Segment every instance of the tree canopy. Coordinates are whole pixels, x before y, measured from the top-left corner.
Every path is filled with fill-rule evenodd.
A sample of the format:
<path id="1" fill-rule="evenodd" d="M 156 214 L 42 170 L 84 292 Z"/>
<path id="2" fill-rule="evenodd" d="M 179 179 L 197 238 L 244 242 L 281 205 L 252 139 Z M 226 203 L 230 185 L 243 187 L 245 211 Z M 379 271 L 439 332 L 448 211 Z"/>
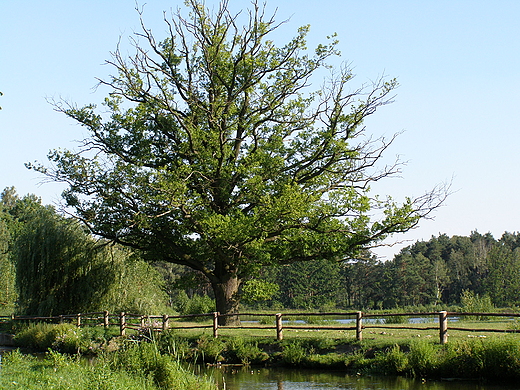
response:
<path id="1" fill-rule="evenodd" d="M 418 241 L 412 245 L 402 249 L 393 259 L 383 262 L 373 259 L 369 261 L 353 261 L 345 264 L 345 279 L 348 298 L 348 306 L 360 308 L 372 308 L 416 307 L 422 305 L 426 307 L 466 304 L 463 298 L 476 297 L 486 300 L 499 307 L 516 306 L 520 303 L 520 234 L 506 232 L 497 241 L 490 233 L 482 234 L 474 231 L 468 236 L 448 236 L 443 234 L 426 241 Z"/>
<path id="2" fill-rule="evenodd" d="M 53 179 L 70 185 L 63 195 L 66 204 L 95 234 L 144 251 L 149 258 L 184 265 L 203 273 L 213 286 L 218 312 L 237 313 L 239 283 L 262 266 L 323 259 L 342 260 L 379 244 L 391 234 L 407 231 L 442 203 L 445 193 L 435 190 L 415 199 L 407 198 L 401 203 L 371 195 L 370 183 L 398 173 L 400 162 L 379 167 L 380 160 L 393 139 L 373 138 L 365 131 L 364 119 L 392 100 L 397 81 L 380 79 L 372 85 L 350 88 L 352 73 L 348 66 L 333 70 L 328 64 L 329 58 L 339 55 L 334 35 L 310 53 L 306 46 L 307 25 L 298 29 L 296 36 L 279 47 L 269 37 L 280 26 L 255 0 L 247 14 L 244 27 L 237 25 L 243 16 L 230 14 L 226 0 L 213 15 L 197 0 L 187 0 L 189 16 L 184 18 L 180 11 L 170 19 L 164 18 L 169 34 L 159 41 L 144 24 L 134 40 L 135 54 L 127 59 L 118 49 L 108 62 L 117 71 L 111 78 L 99 82 L 111 90 L 100 111 L 93 104 L 82 107 L 66 102 L 56 102 L 56 108 L 86 127 L 90 134 L 79 151 L 55 150 L 49 156 L 54 168 L 28 164 Z M 318 89 L 312 89 L 310 79 L 320 69 L 330 70 L 330 76 Z"/>
<path id="3" fill-rule="evenodd" d="M 158 312 L 166 308 L 167 296 L 163 289 L 164 281 L 159 272 L 150 265 L 140 259 L 133 250 L 113 244 L 103 239 L 96 239 L 75 219 L 63 217 L 53 207 L 42 205 L 40 199 L 32 194 L 19 198 L 13 186 L 2 191 L 0 202 L 0 311 L 5 314 L 19 313 L 33 315 L 51 315 L 103 310 L 142 313 Z"/>

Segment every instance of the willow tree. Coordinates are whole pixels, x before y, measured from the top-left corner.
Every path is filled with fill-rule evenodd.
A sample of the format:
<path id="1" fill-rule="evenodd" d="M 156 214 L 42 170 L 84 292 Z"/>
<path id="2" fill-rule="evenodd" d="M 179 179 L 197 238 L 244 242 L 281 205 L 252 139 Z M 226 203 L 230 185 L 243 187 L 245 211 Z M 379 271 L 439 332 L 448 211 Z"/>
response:
<path id="1" fill-rule="evenodd" d="M 0 196 L 0 312 L 3 315 L 12 313 L 14 308 L 17 296 L 15 285 L 15 268 L 11 254 L 12 244 L 16 230 L 15 226 L 16 222 L 9 213 L 9 206 L 7 203 L 7 199 L 12 189 L 5 189 Z"/>
<path id="2" fill-rule="evenodd" d="M 263 266 L 321 259 L 341 260 L 378 243 L 393 233 L 407 231 L 439 205 L 443 196 L 435 190 L 422 197 L 397 203 L 370 195 L 370 183 L 398 173 L 400 162 L 380 167 L 378 163 L 393 139 L 373 139 L 365 132 L 364 119 L 391 101 L 396 80 L 381 80 L 368 86 L 350 89 L 351 71 L 344 66 L 335 71 L 327 63 L 337 54 L 337 41 L 333 37 L 310 53 L 306 47 L 307 26 L 300 29 L 285 45 L 276 46 L 270 38 L 280 25 L 255 1 L 247 14 L 231 14 L 225 0 L 217 11 L 210 12 L 197 0 L 188 0 L 189 17 L 183 17 L 180 11 L 165 20 L 168 34 L 159 41 L 144 24 L 134 40 L 135 54 L 126 58 L 118 48 L 107 63 L 115 67 L 114 76 L 99 82 L 111 89 L 101 111 L 93 105 L 82 107 L 66 102 L 57 103 L 56 108 L 86 127 L 90 134 L 79 151 L 54 151 L 49 155 L 53 168 L 31 165 L 55 180 L 69 183 L 63 199 L 95 234 L 144 251 L 149 257 L 187 266 L 204 274 L 209 279 L 215 294 L 217 311 L 227 314 L 237 313 L 240 282 Z M 319 89 L 311 90 L 310 78 L 323 69 L 330 74 Z M 221 320 L 230 324 L 236 317 L 231 315 Z"/>
<path id="3" fill-rule="evenodd" d="M 11 255 L 16 266 L 16 283 L 19 294 L 18 301 L 18 311 L 24 314 L 37 315 L 49 315 L 66 314 L 96 310 L 125 311 L 144 313 L 166 307 L 167 297 L 162 288 L 164 281 L 158 271 L 135 255 L 131 249 L 110 244 L 102 240 L 95 240 L 77 220 L 60 216 L 51 206 L 44 206 L 30 196 L 17 200 L 19 210 L 18 219 L 20 223 L 16 233 Z M 5 277 L 0 274 L 0 281 Z"/>

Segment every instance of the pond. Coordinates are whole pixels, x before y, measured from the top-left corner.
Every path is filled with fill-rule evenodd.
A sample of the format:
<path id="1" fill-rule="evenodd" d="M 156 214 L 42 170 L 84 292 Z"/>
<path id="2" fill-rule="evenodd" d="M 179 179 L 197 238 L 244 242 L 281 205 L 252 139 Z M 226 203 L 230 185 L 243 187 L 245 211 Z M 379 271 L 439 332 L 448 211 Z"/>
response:
<path id="1" fill-rule="evenodd" d="M 203 373 L 214 379 L 218 384 L 220 390 L 333 390 L 337 389 L 364 390 L 499 390 L 507 390 L 518 389 L 518 386 L 483 384 L 476 381 L 460 381 L 456 380 L 444 381 L 428 381 L 414 380 L 401 377 L 387 377 L 347 375 L 341 372 L 333 371 L 310 370 L 267 368 L 239 367 L 226 366 L 221 368 L 213 367 L 201 369 Z"/>

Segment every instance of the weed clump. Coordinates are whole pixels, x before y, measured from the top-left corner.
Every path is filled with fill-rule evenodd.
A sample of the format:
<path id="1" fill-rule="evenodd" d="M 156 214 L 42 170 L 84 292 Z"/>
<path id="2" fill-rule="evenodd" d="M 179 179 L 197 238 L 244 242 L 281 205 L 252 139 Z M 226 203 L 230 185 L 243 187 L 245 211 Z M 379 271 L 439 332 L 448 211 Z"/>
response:
<path id="1" fill-rule="evenodd" d="M 284 342 L 282 347 L 281 360 L 284 365 L 295 367 L 318 368 L 324 367 L 335 368 L 345 368 L 345 355 L 332 352 L 335 345 L 335 341 L 330 339 L 319 338 L 313 339 L 297 339 Z"/>
<path id="2" fill-rule="evenodd" d="M 247 341 L 242 338 L 237 338 L 230 340 L 227 346 L 226 359 L 232 362 L 237 362 L 245 365 L 254 364 L 261 364 L 269 359 L 269 355 L 265 352 L 260 349 L 257 342 L 251 341 Z"/>
<path id="3" fill-rule="evenodd" d="M 59 324 L 35 323 L 18 332 L 14 338 L 15 343 L 19 346 L 31 348 L 41 351 L 45 351 L 49 349 L 65 353 L 77 353 L 86 354 L 93 353 L 106 344 L 110 336 L 104 329 L 94 328 L 79 328 L 72 324 L 67 323 Z"/>
<path id="4" fill-rule="evenodd" d="M 128 373 L 136 374 L 140 377 L 146 378 L 152 381 L 158 388 L 165 389 L 175 388 L 176 389 L 209 389 L 210 387 L 207 381 L 188 372 L 181 367 L 179 362 L 175 360 L 173 356 L 161 353 L 156 343 L 144 342 L 139 343 L 128 343 L 122 348 L 117 351 L 104 354 L 100 356 L 101 363 L 109 367 L 113 370 L 123 370 Z"/>

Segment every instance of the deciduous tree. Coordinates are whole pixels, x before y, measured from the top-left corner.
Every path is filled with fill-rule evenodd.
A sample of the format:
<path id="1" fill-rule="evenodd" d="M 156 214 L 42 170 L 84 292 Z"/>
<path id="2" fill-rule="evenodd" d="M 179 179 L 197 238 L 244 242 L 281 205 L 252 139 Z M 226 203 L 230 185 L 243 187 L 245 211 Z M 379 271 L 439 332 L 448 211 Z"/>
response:
<path id="1" fill-rule="evenodd" d="M 309 26 L 301 27 L 294 38 L 278 47 L 270 37 L 280 25 L 255 0 L 247 14 L 231 15 L 226 0 L 213 15 L 197 0 L 188 0 L 189 16 L 184 18 L 180 12 L 165 20 L 169 34 L 159 41 L 145 25 L 135 39 L 135 55 L 127 59 L 118 49 L 108 63 L 115 67 L 116 75 L 100 82 L 111 90 L 100 112 L 92 105 L 80 107 L 64 102 L 57 103 L 56 108 L 86 127 L 90 134 L 80 151 L 54 151 L 50 156 L 54 169 L 31 165 L 55 180 L 69 183 L 69 188 L 63 193 L 66 204 L 98 235 L 144 251 L 150 258 L 185 265 L 201 272 L 208 278 L 215 293 L 217 310 L 226 315 L 238 311 L 238 293 L 241 280 L 263 266 L 321 259 L 340 260 L 379 243 L 391 234 L 409 230 L 442 202 L 445 193 L 435 190 L 421 197 L 397 203 L 390 198 L 379 199 L 370 193 L 370 184 L 399 172 L 399 162 L 385 166 L 377 164 L 393 139 L 375 139 L 365 132 L 364 119 L 392 100 L 397 81 L 380 79 L 372 85 L 350 88 L 353 75 L 346 66 L 333 71 L 327 61 L 338 53 L 335 36 L 309 53 L 305 44 Z M 330 71 L 330 76 L 319 89 L 311 89 L 311 77 L 321 69 Z M 222 323 L 234 322 L 236 318 L 232 315 L 223 318 Z M 244 27 L 238 26 L 245 17 Z"/>

